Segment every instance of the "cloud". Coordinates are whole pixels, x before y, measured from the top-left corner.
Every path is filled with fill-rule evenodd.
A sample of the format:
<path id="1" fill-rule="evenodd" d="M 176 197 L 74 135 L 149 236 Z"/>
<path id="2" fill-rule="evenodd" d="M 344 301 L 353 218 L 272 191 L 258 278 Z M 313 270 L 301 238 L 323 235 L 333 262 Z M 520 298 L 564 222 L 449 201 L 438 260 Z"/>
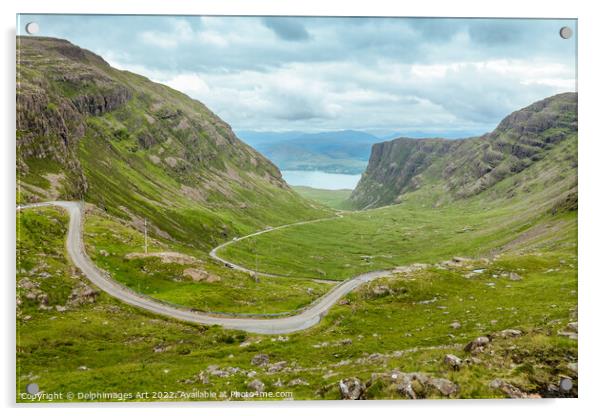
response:
<path id="1" fill-rule="evenodd" d="M 465 130 L 484 132 L 490 130 L 508 113 L 547 96 L 575 88 L 576 41 L 560 39 L 559 26 L 570 26 L 576 32 L 576 22 L 572 20 L 355 18 L 331 18 L 179 16 L 110 16 L 40 15 L 31 17 L 39 22 L 43 35 L 66 38 L 78 45 L 98 53 L 114 66 L 136 72 L 180 90 L 205 104 L 236 129 L 257 130 L 314 130 L 355 129 L 452 131 Z"/>
<path id="2" fill-rule="evenodd" d="M 286 41 L 304 41 L 310 38 L 309 34 L 299 19 L 287 17 L 266 17 L 261 20 L 265 26 L 270 29 L 280 38 Z"/>

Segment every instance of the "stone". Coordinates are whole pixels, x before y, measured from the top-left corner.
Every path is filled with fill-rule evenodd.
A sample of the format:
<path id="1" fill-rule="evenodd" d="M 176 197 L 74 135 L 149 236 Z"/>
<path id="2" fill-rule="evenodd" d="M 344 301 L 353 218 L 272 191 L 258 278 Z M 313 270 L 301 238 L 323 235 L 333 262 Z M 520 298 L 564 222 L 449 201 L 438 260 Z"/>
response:
<path id="1" fill-rule="evenodd" d="M 480 352 L 482 352 L 487 345 L 488 345 L 490 341 L 488 337 L 484 336 L 481 336 L 468 343 L 464 348 L 465 351 L 473 353 Z"/>
<path id="2" fill-rule="evenodd" d="M 453 329 L 458 329 L 462 327 L 460 326 L 462 326 L 460 322 L 456 321 L 455 321 L 451 323 L 450 326 Z"/>
<path id="3" fill-rule="evenodd" d="M 509 279 L 513 281 L 518 281 L 522 280 L 522 276 L 514 272 L 511 272 L 509 275 Z"/>
<path id="4" fill-rule="evenodd" d="M 251 364 L 259 366 L 264 366 L 268 364 L 269 362 L 269 356 L 266 354 L 261 353 L 254 356 L 251 361 Z"/>
<path id="5" fill-rule="evenodd" d="M 285 368 L 287 362 L 285 361 L 279 361 L 281 362 L 277 362 L 271 365 L 269 365 L 268 370 L 269 373 L 279 372 Z"/>
<path id="6" fill-rule="evenodd" d="M 444 363 L 450 367 L 455 370 L 458 370 L 462 365 L 462 360 L 458 357 L 452 354 L 446 354 L 444 358 Z"/>
<path id="7" fill-rule="evenodd" d="M 445 396 L 449 396 L 458 393 L 459 389 L 457 385 L 449 380 L 442 378 L 433 378 L 429 380 L 428 379 L 427 384 L 437 389 L 441 394 Z"/>
<path id="8" fill-rule="evenodd" d="M 153 352 L 156 353 L 162 353 L 171 349 L 171 348 L 172 347 L 160 344 L 153 347 Z"/>
<path id="9" fill-rule="evenodd" d="M 298 378 L 291 380 L 288 384 L 288 386 L 292 387 L 302 385 L 308 385 L 309 383 L 303 379 L 299 378 Z"/>
<path id="10" fill-rule="evenodd" d="M 578 339 L 578 322 L 569 322 L 563 330 L 558 331 L 558 335 L 570 337 L 568 338 L 576 340 Z"/>
<path id="11" fill-rule="evenodd" d="M 379 285 L 372 288 L 372 294 L 376 296 L 382 296 L 387 295 L 391 293 L 391 289 L 388 286 L 384 285 Z"/>
<path id="12" fill-rule="evenodd" d="M 515 329 L 507 329 L 500 331 L 498 334 L 499 337 L 504 338 L 511 338 L 518 337 L 522 336 L 522 331 Z"/>
<path id="13" fill-rule="evenodd" d="M 352 377 L 339 381 L 339 387 L 341 399 L 346 400 L 359 400 L 364 398 L 366 387 L 358 378 Z"/>
<path id="14" fill-rule="evenodd" d="M 507 397 L 515 399 L 518 398 L 526 398 L 529 396 L 524 392 L 520 390 L 520 389 L 505 381 L 500 379 L 495 379 L 490 383 L 490 387 L 493 389 L 499 390 L 507 396 Z"/>
<path id="15" fill-rule="evenodd" d="M 258 379 L 255 379 L 253 380 L 247 384 L 247 388 L 250 390 L 257 392 L 263 392 L 265 387 L 265 384 Z"/>

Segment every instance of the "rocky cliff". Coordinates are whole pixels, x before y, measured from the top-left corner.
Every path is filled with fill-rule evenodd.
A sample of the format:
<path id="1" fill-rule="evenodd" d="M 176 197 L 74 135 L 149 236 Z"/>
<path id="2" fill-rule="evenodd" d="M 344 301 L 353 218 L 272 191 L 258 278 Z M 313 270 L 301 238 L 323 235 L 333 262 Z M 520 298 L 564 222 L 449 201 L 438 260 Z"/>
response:
<path id="1" fill-rule="evenodd" d="M 564 93 L 541 100 L 504 118 L 494 131 L 480 137 L 455 140 L 433 139 L 413 139 L 401 138 L 373 145 L 369 164 L 358 185 L 350 197 L 354 205 L 359 208 L 375 207 L 399 202 L 403 195 L 426 188 L 441 188 L 453 198 L 464 198 L 478 194 L 507 178 L 522 171 L 541 159 L 558 144 L 577 135 L 577 93 Z"/>

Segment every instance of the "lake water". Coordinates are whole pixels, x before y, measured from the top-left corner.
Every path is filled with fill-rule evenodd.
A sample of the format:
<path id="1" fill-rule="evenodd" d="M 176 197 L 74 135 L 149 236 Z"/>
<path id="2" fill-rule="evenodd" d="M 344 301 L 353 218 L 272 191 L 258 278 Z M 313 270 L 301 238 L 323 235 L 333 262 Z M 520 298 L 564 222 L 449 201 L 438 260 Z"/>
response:
<path id="1" fill-rule="evenodd" d="M 361 178 L 361 174 L 354 175 L 348 174 L 343 174 L 329 173 L 318 171 L 306 171 L 284 170 L 282 172 L 283 177 L 288 184 L 294 186 L 308 186 L 313 188 L 334 190 L 341 189 L 354 189 Z"/>

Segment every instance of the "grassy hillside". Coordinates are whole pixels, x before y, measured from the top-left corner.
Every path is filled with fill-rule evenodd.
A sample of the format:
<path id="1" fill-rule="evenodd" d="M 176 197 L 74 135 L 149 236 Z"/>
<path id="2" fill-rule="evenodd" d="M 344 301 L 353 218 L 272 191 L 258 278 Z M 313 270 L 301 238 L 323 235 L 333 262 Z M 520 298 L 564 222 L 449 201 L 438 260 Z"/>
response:
<path id="1" fill-rule="evenodd" d="M 404 195 L 401 204 L 374 210 L 345 213 L 343 217 L 322 222 L 291 227 L 237 242 L 223 249 L 220 254 L 227 259 L 249 266 L 259 257 L 261 271 L 299 277 L 322 277 L 344 279 L 362 272 L 393 267 L 414 262 L 432 263 L 458 256 L 483 257 L 525 237 L 552 240 L 576 233 L 577 219 L 576 180 L 576 162 L 577 136 L 572 135 L 549 151 L 543 158 L 522 171 L 501 181 L 477 195 L 444 204 L 439 203 L 444 193 L 435 185 Z"/>
<path id="2" fill-rule="evenodd" d="M 228 126 L 201 103 L 169 88 L 132 73 L 113 69 L 100 57 L 60 39 L 27 37 L 18 39 L 17 148 L 18 202 L 58 199 L 84 199 L 113 216 L 126 219 L 139 230 L 144 217 L 149 221 L 151 236 L 207 248 L 223 240 L 258 228 L 327 215 L 326 211 L 315 207 L 290 190 L 273 164 L 237 138 Z"/>
<path id="3" fill-rule="evenodd" d="M 94 289 L 66 260 L 64 245 L 67 217 L 56 209 L 46 208 L 18 213 L 17 329 L 17 401 L 29 402 L 23 394 L 26 384 L 36 382 L 44 392 L 63 392 L 63 402 L 67 391 L 75 394 L 78 401 L 175 401 L 202 400 L 194 392 L 209 390 L 227 394 L 210 400 L 244 400 L 230 396 L 230 391 L 255 391 L 249 384 L 258 379 L 268 392 L 292 392 L 294 399 L 341 399 L 339 380 L 358 379 L 364 399 L 401 399 L 430 397 L 475 398 L 544 396 L 545 397 L 577 396 L 577 346 L 575 326 L 577 291 L 575 238 L 571 233 L 537 249 L 528 242 L 488 262 L 478 261 L 407 270 L 360 288 L 346 297 L 314 328 L 286 336 L 263 336 L 175 322 L 160 318 L 123 304 Z M 480 350 L 464 351 L 463 347 L 480 335 L 492 340 Z M 560 377 L 572 377 L 573 387 L 568 393 L 557 390 Z M 444 361 L 445 354 L 454 354 L 462 361 L 457 371 Z M 113 397 L 83 396 L 91 392 L 114 393 Z M 144 394 L 150 392 L 183 392 L 173 396 Z M 520 274 L 520 280 L 510 280 L 510 273 Z M 263 365 L 256 357 L 269 361 Z M 247 400 L 262 400 L 259 396 Z"/>
<path id="4" fill-rule="evenodd" d="M 348 191 L 290 190 L 273 164 L 236 138 L 228 126 L 201 104 L 178 92 L 131 73 L 112 69 L 100 57 L 61 40 L 30 37 L 18 41 L 17 149 L 18 203 L 58 199 L 85 199 L 84 240 L 90 258 L 116 280 L 134 290 L 166 302 L 213 312 L 256 314 L 289 313 L 317 299 L 333 286 L 315 278 L 342 280 L 370 270 L 393 269 L 389 276 L 361 286 L 344 297 L 312 328 L 284 336 L 259 335 L 173 321 L 121 303 L 93 286 L 68 260 L 65 247 L 68 218 L 59 208 L 34 208 L 17 212 L 17 401 L 35 401 L 24 394 L 27 383 L 37 383 L 42 391 L 74 394 L 75 401 L 156 401 L 285 399 L 346 399 L 345 385 L 357 387 L 357 399 L 533 397 L 576 397 L 578 392 L 577 353 L 577 146 L 575 96 L 562 94 L 508 116 L 490 136 L 460 141 L 396 141 L 377 147 L 359 193 L 350 198 L 359 208 L 392 202 L 396 205 L 333 215 L 349 203 Z M 324 217 L 333 218 L 275 230 L 229 244 L 218 254 L 236 263 L 285 277 L 257 279 L 216 262 L 207 253 L 220 242 L 274 225 Z M 144 221 L 149 227 L 148 254 L 144 249 Z M 574 386 L 561 391 L 559 381 L 569 378 Z M 206 390 L 217 393 L 213 398 L 198 394 Z M 252 393 L 251 397 L 236 396 L 236 392 Z"/>

